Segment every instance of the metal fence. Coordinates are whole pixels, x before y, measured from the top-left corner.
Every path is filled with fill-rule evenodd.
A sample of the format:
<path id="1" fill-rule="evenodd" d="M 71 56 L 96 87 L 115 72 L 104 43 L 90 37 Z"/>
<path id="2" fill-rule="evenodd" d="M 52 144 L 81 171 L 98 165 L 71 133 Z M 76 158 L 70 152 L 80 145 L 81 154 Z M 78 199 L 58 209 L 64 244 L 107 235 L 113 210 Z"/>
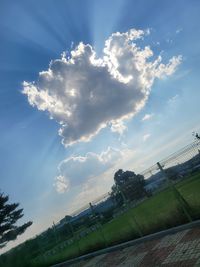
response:
<path id="1" fill-rule="evenodd" d="M 107 199 L 110 195 L 110 192 L 107 192 L 102 195 L 91 201 L 91 203 L 89 203 L 76 210 L 71 213 L 72 218 L 73 217 L 76 216 L 81 213 L 90 208 L 92 206 L 90 205 L 95 206 L 101 203 Z"/>

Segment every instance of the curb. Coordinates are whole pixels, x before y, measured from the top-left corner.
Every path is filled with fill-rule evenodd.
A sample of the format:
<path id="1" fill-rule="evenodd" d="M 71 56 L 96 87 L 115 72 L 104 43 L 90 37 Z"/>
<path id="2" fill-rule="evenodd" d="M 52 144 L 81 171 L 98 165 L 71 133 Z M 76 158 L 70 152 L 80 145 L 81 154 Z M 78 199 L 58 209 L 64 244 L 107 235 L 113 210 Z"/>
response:
<path id="1" fill-rule="evenodd" d="M 74 263 L 80 262 L 80 261 L 88 259 L 93 257 L 96 256 L 110 252 L 116 251 L 117 250 L 122 249 L 138 244 L 148 241 L 154 240 L 155 239 L 160 238 L 166 235 L 173 234 L 174 234 L 180 231 L 186 230 L 192 228 L 200 227 L 200 220 L 198 220 L 193 222 L 192 222 L 178 226 L 165 230 L 155 233 L 136 239 L 122 243 L 122 244 L 115 245 L 111 247 L 106 248 L 87 254 L 81 256 L 55 265 L 50 266 L 53 267 L 65 267 L 69 266 Z"/>

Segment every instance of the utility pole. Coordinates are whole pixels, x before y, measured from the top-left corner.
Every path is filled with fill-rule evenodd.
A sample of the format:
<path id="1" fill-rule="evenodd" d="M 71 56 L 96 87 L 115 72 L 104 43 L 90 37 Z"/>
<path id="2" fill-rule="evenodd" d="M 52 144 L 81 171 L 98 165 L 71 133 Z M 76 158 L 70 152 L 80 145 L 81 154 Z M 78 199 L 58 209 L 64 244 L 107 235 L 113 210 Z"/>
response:
<path id="1" fill-rule="evenodd" d="M 171 188 L 174 193 L 174 194 L 180 205 L 185 215 L 190 222 L 192 221 L 192 218 L 189 211 L 190 209 L 190 208 L 187 202 L 186 201 L 174 185 L 170 180 L 167 175 L 165 171 L 159 162 L 157 162 L 157 165 L 162 174 L 166 179 L 170 188 Z"/>

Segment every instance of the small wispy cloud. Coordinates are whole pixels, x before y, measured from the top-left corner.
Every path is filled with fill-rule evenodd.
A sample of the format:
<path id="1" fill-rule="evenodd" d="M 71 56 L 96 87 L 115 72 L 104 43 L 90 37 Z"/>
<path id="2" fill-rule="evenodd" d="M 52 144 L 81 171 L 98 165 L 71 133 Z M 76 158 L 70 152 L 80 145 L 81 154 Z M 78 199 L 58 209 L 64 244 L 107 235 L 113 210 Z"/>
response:
<path id="1" fill-rule="evenodd" d="M 152 113 L 150 114 L 145 114 L 143 118 L 142 117 L 142 121 L 145 121 L 150 119 L 155 115 Z"/>
<path id="2" fill-rule="evenodd" d="M 69 180 L 67 180 L 64 176 L 60 175 L 56 177 L 55 180 L 56 180 L 54 184 L 55 187 L 57 192 L 59 193 L 63 193 L 67 191 L 69 188 Z"/>
<path id="3" fill-rule="evenodd" d="M 177 94 L 175 95 L 169 99 L 168 100 L 168 104 L 173 104 L 179 99 L 179 95 Z"/>
<path id="4" fill-rule="evenodd" d="M 151 135 L 152 134 L 147 133 L 149 134 L 145 134 L 143 137 L 143 140 L 144 142 L 148 140 L 146 139 L 149 139 Z"/>
<path id="5" fill-rule="evenodd" d="M 176 31 L 176 34 L 178 34 L 184 30 L 182 28 L 178 28 Z"/>
<path id="6" fill-rule="evenodd" d="M 158 40 L 157 42 L 153 42 L 154 46 L 160 46 L 160 42 Z"/>
<path id="7" fill-rule="evenodd" d="M 172 44 L 173 42 L 173 40 L 169 38 L 167 38 L 166 41 L 168 44 Z"/>

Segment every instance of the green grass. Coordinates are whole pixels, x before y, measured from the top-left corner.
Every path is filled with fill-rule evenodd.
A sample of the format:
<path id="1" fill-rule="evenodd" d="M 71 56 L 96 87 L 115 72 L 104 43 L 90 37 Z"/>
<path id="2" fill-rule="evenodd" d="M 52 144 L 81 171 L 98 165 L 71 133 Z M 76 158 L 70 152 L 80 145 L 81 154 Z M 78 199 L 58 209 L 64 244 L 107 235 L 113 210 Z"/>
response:
<path id="1" fill-rule="evenodd" d="M 199 218 L 200 216 L 200 178 L 200 174 L 197 174 L 193 176 L 187 181 L 180 182 L 177 187 L 178 187 L 179 191 L 184 197 L 187 202 L 191 208 L 193 217 L 195 218 Z"/>
<path id="2" fill-rule="evenodd" d="M 109 222 L 103 225 L 102 228 L 97 231 L 91 233 L 77 242 L 70 245 L 65 249 L 53 256 L 49 256 L 45 263 L 43 259 L 38 259 L 33 266 L 47 266 L 93 251 L 115 244 L 132 239 L 140 237 L 141 233 L 145 235 L 162 230 L 188 222 L 188 220 L 183 211 L 179 202 L 170 188 L 168 188 L 151 197 L 140 204 L 136 208 L 131 208 L 126 212 Z M 179 182 L 176 187 L 188 204 L 190 208 L 190 213 L 193 219 L 200 218 L 200 174 L 196 174 L 186 180 Z"/>

